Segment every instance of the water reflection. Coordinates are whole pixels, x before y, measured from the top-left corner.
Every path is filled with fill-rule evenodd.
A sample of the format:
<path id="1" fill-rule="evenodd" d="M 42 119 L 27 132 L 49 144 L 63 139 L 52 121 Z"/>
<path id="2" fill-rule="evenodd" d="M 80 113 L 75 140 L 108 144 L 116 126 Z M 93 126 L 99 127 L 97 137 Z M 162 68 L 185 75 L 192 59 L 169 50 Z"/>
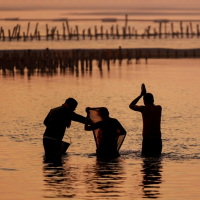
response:
<path id="1" fill-rule="evenodd" d="M 95 69 L 98 69 L 100 76 L 103 77 L 103 71 L 111 72 L 110 71 L 110 65 L 111 61 L 110 60 L 96 61 L 97 62 L 90 60 L 92 61 L 85 60 L 87 61 L 81 62 L 81 61 L 77 63 L 63 64 L 62 65 L 58 64 L 51 66 L 41 66 L 38 64 L 32 64 L 29 68 L 25 65 L 21 64 L 20 66 L 10 67 L 1 67 L 0 65 L 0 77 L 14 77 L 15 75 L 26 76 L 27 76 L 29 80 L 33 76 L 38 76 L 45 77 L 43 76 L 50 77 L 55 76 L 59 74 L 64 75 L 72 75 L 77 77 L 82 76 L 82 77 L 89 73 L 90 77 L 91 76 L 95 65 Z M 119 60 L 119 66 L 121 66 L 123 60 Z M 115 64 L 116 59 L 111 62 Z M 127 61 L 127 65 L 131 62 Z"/>
<path id="2" fill-rule="evenodd" d="M 103 76 L 103 72 L 102 63 L 100 66 L 97 62 L 97 64 L 93 61 L 84 61 L 86 62 L 72 63 L 69 65 L 59 65 L 48 67 L 42 66 L 44 67 L 37 66 L 37 65 L 29 67 L 24 66 L 16 67 L 8 67 L 10 68 L 2 67 L 0 65 L 0 76 L 5 77 L 14 77 L 15 75 L 26 76 L 27 76 L 29 80 L 31 77 L 36 75 L 39 76 L 55 76 L 59 74 L 64 75 L 75 75 L 76 77 L 83 76 L 89 72 L 90 77 L 92 74 L 93 69 L 93 65 L 97 66 L 98 70 L 99 70 L 100 76 Z M 111 63 L 107 62 L 108 65 L 107 70 L 105 66 L 104 70 L 110 71 L 110 64 Z"/>
<path id="3" fill-rule="evenodd" d="M 162 166 L 161 159 L 159 158 L 145 158 L 143 161 L 142 168 L 141 173 L 142 171 L 143 177 L 142 186 L 145 199 L 146 198 L 156 198 L 160 197 L 160 185 L 162 182 L 162 174 L 161 176 L 162 170 Z"/>
<path id="4" fill-rule="evenodd" d="M 93 166 L 87 166 L 87 167 L 84 172 L 85 178 L 85 182 L 87 189 L 88 196 L 93 197 L 95 192 L 96 199 L 97 198 L 104 198 L 102 197 L 111 198 L 115 198 L 121 196 L 123 192 L 123 190 L 122 186 L 125 180 L 125 174 L 122 161 L 120 158 L 118 158 L 111 160 L 104 160 L 97 158 L 96 160 L 96 164 Z"/>
<path id="5" fill-rule="evenodd" d="M 84 169 L 82 172 L 82 167 L 80 166 L 74 170 L 74 168 L 68 164 L 68 158 L 64 157 L 66 158 L 54 159 L 48 160 L 44 159 L 43 173 L 44 177 L 45 193 L 46 193 L 45 198 L 77 198 L 77 192 L 80 196 L 82 185 L 84 189 L 84 194 L 86 189 L 86 196 L 91 198 L 95 196 L 95 198 L 111 197 L 112 198 L 122 196 L 123 192 L 123 188 L 122 187 L 125 180 L 125 174 L 122 161 L 119 158 L 108 161 L 109 160 L 100 160 L 97 158 L 93 164 L 89 164 L 85 167 L 84 165 Z M 81 181 L 81 176 L 83 178 Z"/>
<path id="6" fill-rule="evenodd" d="M 63 157 L 62 158 L 50 159 L 44 159 L 44 163 L 43 170 L 44 180 L 45 184 L 44 184 L 46 189 L 44 190 L 49 194 L 44 196 L 46 198 L 71 198 L 75 196 L 75 193 L 73 189 L 73 182 L 76 181 L 77 177 L 72 173 L 73 169 L 72 170 L 70 166 L 68 166 Z"/>

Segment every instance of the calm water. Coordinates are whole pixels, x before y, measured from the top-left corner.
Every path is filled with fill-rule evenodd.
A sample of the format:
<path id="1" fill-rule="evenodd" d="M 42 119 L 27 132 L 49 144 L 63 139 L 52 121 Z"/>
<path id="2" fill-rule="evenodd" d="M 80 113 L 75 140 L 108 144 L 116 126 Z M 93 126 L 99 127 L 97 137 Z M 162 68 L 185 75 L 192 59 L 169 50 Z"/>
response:
<path id="1" fill-rule="evenodd" d="M 94 61 L 92 71 L 78 70 L 73 73 L 66 71 L 64 75 L 59 70 L 52 74 L 41 74 L 36 72 L 31 76 L 25 71 L 24 75 L 17 73 L 0 74 L 1 86 L 1 129 L 0 180 L 1 184 L 0 192 L 3 199 L 33 199 L 56 198 L 93 199 L 139 199 L 148 197 L 168 199 L 200 199 L 199 190 L 200 178 L 199 165 L 200 155 L 199 120 L 200 114 L 199 110 L 200 98 L 198 94 L 199 76 L 200 71 L 198 59 L 183 60 L 150 60 L 147 66 L 142 60 L 140 65 L 135 65 L 135 61 L 130 65 L 122 61 L 122 66 L 111 64 L 110 72 L 104 64 L 101 72 Z M 62 104 L 67 97 L 73 97 L 79 101 L 77 113 L 85 115 L 85 107 L 107 106 L 111 116 L 118 119 L 127 131 L 127 136 L 121 149 L 121 157 L 113 160 L 99 160 L 94 156 L 95 150 L 95 145 L 92 133 L 83 131 L 83 125 L 73 122 L 71 128 L 65 133 L 71 137 L 72 143 L 68 150 L 68 154 L 58 161 L 52 162 L 44 162 L 43 155 L 42 136 L 45 128 L 42 123 L 46 115 L 51 108 Z M 129 103 L 140 93 L 140 85 L 144 81 L 148 91 L 153 93 L 155 97 L 155 103 L 163 106 L 162 128 L 163 144 L 163 153 L 160 159 L 147 159 L 140 157 L 142 137 L 142 121 L 140 114 L 132 111 L 128 108 Z M 70 141 L 66 135 L 64 141 Z"/>
<path id="2" fill-rule="evenodd" d="M 118 63 L 112 63 L 109 70 L 104 64 L 101 71 L 94 61 L 92 70 L 79 68 L 72 71 L 51 71 L 47 73 L 20 71 L 3 73 L 0 69 L 0 92 L 1 96 L 0 119 L 0 199 L 10 200 L 14 199 L 18 200 L 54 198 L 93 199 L 138 199 L 147 198 L 170 199 L 200 199 L 199 189 L 200 179 L 200 139 L 199 135 L 200 125 L 200 98 L 199 93 L 200 75 L 199 59 L 160 59 L 156 60 L 149 60 L 147 66 L 143 59 L 137 66 L 134 59 L 128 66 L 125 60 L 120 67 Z M 15 17 L 27 19 L 35 18 L 39 19 L 66 18 L 70 19 L 89 18 L 103 18 L 108 17 L 112 18 L 123 19 L 125 13 L 129 12 L 129 19 L 177 19 L 186 20 L 199 19 L 199 2 L 195 0 L 189 1 L 157 1 L 138 3 L 133 4 L 131 0 L 117 1 L 113 2 L 105 0 L 94 4 L 94 1 L 81 1 L 75 0 L 69 5 L 64 1 L 39 1 L 16 2 L 12 0 L 0 2 L 1 7 L 0 18 L 10 18 Z M 120 151 L 121 157 L 111 160 L 99 160 L 94 156 L 95 150 L 95 144 L 92 132 L 84 132 L 84 125 L 73 122 L 71 127 L 66 132 L 64 140 L 69 141 L 67 135 L 71 137 L 72 143 L 68 149 L 68 153 L 59 160 L 49 161 L 44 160 L 44 152 L 42 142 L 43 133 L 45 129 L 43 121 L 50 109 L 62 104 L 69 97 L 74 97 L 79 103 L 76 112 L 85 116 L 85 106 L 96 107 L 105 106 L 109 109 L 111 117 L 117 118 L 127 131 L 127 136 Z M 199 48 L 199 38 L 138 39 L 122 39 L 73 41 L 7 42 L 1 42 L 0 49 L 34 49 L 53 48 L 57 49 L 80 48 L 117 48 L 121 46 L 125 48 L 144 47 L 187 48 Z M 141 83 L 146 83 L 147 91 L 154 93 L 155 103 L 163 106 L 162 121 L 163 154 L 160 158 L 150 158 L 146 159 L 141 157 L 142 131 L 142 118 L 140 114 L 130 110 L 128 106 L 132 100 L 140 94 Z M 77 24 L 80 30 L 103 26 L 108 29 L 117 23 L 103 23 L 99 21 L 70 21 L 70 26 L 74 29 Z M 158 30 L 158 24 L 151 22 L 128 22 L 128 26 L 135 27 L 140 34 L 150 25 Z M 20 23 L 22 31 L 26 31 L 27 22 L 19 21 L 0 21 L 0 25 L 7 31 Z M 39 22 L 39 28 L 42 34 L 45 34 L 45 25 L 48 23 L 50 28 L 56 26 L 61 32 L 62 28 L 62 22 L 47 22 Z M 31 23 L 30 31 L 34 32 L 36 21 Z M 180 23 L 174 23 L 175 31 L 180 29 Z M 124 22 L 117 22 L 120 30 L 124 26 Z M 194 32 L 198 22 L 193 22 Z M 45 8 L 53 8 L 57 10 L 41 10 Z M 183 26 L 189 25 L 189 22 L 184 22 Z M 169 23 L 167 31 L 171 31 Z M 138 104 L 143 104 L 142 99 Z"/>

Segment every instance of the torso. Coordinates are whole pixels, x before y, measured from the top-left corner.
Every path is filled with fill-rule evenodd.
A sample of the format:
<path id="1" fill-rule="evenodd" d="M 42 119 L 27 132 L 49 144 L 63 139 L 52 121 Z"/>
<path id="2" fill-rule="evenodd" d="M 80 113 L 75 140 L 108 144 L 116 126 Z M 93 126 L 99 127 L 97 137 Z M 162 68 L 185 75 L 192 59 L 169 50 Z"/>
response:
<path id="1" fill-rule="evenodd" d="M 160 132 L 161 126 L 160 128 L 161 120 L 161 113 L 162 109 L 160 105 L 156 106 L 152 104 L 153 105 L 149 105 L 145 106 L 144 107 L 142 111 L 143 125 L 143 138 L 158 139 L 162 138 L 161 137 L 161 130 Z"/>

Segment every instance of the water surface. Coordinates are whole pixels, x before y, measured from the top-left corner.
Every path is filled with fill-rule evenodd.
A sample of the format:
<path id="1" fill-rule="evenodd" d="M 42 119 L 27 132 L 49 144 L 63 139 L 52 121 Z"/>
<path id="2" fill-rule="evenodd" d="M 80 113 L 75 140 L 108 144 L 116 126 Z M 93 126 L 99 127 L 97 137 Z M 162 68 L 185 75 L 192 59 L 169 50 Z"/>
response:
<path id="1" fill-rule="evenodd" d="M 28 72 L 21 73 L 17 71 L 4 73 L 0 71 L 1 112 L 0 119 L 1 127 L 0 140 L 1 146 L 0 163 L 0 179 L 1 185 L 0 192 L 4 199 L 33 199 L 56 198 L 93 199 L 139 199 L 143 198 L 178 199 L 200 199 L 199 192 L 200 175 L 199 171 L 200 147 L 199 131 L 200 127 L 199 119 L 200 115 L 199 109 L 200 99 L 198 94 L 199 76 L 200 71 L 198 59 L 159 59 L 149 61 L 147 65 L 143 59 L 140 64 L 136 65 L 134 60 L 128 66 L 125 60 L 120 67 L 117 61 L 111 64 L 109 70 L 104 64 L 101 71 L 94 61 L 92 70 L 78 68 L 73 71 L 66 69 L 65 73 L 58 70 L 52 73 Z M 62 104 L 67 97 L 74 97 L 79 103 L 76 112 L 85 116 L 85 107 L 92 107 L 105 106 L 109 109 L 111 117 L 117 118 L 127 131 L 127 136 L 120 151 L 121 157 L 111 160 L 100 160 L 95 157 L 95 144 L 92 132 L 84 132 L 83 125 L 72 121 L 72 126 L 66 132 L 65 141 L 69 141 L 67 134 L 71 137 L 72 141 L 67 154 L 60 160 L 45 160 L 42 139 L 44 128 L 43 121 L 50 109 Z M 147 91 L 154 93 L 155 103 L 163 106 L 162 121 L 163 152 L 160 158 L 150 158 L 146 159 L 141 157 L 142 129 L 142 119 L 140 114 L 130 110 L 128 106 L 132 100 L 140 94 L 141 83 L 146 83 Z M 142 100 L 137 104 L 143 104 Z"/>

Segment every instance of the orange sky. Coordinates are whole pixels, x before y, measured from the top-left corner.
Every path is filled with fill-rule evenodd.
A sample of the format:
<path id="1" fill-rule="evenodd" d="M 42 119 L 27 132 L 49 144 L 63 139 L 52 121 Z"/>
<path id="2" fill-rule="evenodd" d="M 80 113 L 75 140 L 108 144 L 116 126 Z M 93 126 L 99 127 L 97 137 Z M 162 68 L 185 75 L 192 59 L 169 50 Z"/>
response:
<path id="1" fill-rule="evenodd" d="M 11 0 L 0 0 L 0 9 L 22 9 L 29 8 L 33 9 L 44 8 L 105 8 L 103 9 L 110 8 L 120 8 L 124 9 L 145 8 L 158 8 L 156 9 L 164 8 L 162 9 L 169 8 L 200 8 L 200 1 L 198 0 L 178 0 L 180 1 L 168 0 L 161 1 L 159 0 L 150 0 L 152 1 L 146 0 L 135 1 L 129 0 L 102 0 L 100 1 L 88 0 L 41 0 Z"/>

